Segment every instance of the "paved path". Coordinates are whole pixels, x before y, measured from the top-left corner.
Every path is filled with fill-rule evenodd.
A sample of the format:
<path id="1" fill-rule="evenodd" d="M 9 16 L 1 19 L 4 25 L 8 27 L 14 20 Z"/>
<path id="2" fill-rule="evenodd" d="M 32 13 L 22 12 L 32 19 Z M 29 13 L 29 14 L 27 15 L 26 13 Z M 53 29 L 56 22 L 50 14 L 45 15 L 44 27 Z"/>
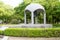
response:
<path id="1" fill-rule="evenodd" d="M 9 39 L 7 40 L 60 40 L 60 38 L 35 38 L 23 37 L 9 37 Z"/>
<path id="2" fill-rule="evenodd" d="M 0 38 L 0 40 L 2 40 L 2 38 Z"/>

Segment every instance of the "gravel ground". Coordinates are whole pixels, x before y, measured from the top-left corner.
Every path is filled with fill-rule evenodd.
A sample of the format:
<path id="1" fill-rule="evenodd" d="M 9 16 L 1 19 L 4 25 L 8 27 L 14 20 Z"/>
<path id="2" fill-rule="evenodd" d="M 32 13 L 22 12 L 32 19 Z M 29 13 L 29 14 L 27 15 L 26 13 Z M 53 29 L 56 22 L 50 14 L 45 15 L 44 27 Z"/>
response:
<path id="1" fill-rule="evenodd" d="M 8 40 L 60 40 L 60 38 L 35 38 L 23 37 L 9 37 Z"/>

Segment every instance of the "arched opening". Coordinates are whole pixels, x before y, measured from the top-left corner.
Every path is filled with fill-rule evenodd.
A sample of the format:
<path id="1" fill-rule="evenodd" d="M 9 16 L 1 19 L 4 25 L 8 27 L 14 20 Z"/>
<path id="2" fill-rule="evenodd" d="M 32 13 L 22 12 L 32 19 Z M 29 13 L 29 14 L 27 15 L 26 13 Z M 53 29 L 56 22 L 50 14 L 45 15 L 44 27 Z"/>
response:
<path id="1" fill-rule="evenodd" d="M 44 10 L 40 9 L 38 9 L 34 11 L 34 24 L 40 24 L 44 23 Z"/>
<path id="2" fill-rule="evenodd" d="M 25 11 L 26 17 L 26 24 L 30 24 L 31 22 L 31 12 L 28 10 Z"/>

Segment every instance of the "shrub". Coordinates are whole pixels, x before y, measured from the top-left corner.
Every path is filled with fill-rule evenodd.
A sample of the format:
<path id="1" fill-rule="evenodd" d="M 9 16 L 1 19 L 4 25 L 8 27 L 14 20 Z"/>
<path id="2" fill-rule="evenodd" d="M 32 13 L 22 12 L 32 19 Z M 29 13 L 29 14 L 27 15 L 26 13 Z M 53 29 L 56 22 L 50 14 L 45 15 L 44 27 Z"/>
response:
<path id="1" fill-rule="evenodd" d="M 53 27 L 60 27 L 60 24 L 53 24 Z"/>
<path id="2" fill-rule="evenodd" d="M 12 36 L 21 37 L 60 37 L 60 28 L 8 28 L 10 29 L 6 29 L 4 32 L 4 35 L 8 36 Z"/>
<path id="3" fill-rule="evenodd" d="M 0 35 L 3 35 L 3 31 L 1 29 L 0 31 Z"/>

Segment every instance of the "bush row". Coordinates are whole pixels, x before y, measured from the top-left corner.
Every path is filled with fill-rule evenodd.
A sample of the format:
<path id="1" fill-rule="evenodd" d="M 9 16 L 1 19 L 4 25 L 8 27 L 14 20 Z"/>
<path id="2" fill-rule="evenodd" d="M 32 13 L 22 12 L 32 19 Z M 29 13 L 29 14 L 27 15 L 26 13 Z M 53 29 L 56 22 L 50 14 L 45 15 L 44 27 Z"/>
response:
<path id="1" fill-rule="evenodd" d="M 59 27 L 60 27 L 60 24 L 53 24 L 53 26 L 54 28 Z"/>
<path id="2" fill-rule="evenodd" d="M 10 29 L 6 29 L 4 32 L 4 35 L 8 36 L 12 36 L 21 37 L 60 37 L 60 28 L 8 28 Z"/>

